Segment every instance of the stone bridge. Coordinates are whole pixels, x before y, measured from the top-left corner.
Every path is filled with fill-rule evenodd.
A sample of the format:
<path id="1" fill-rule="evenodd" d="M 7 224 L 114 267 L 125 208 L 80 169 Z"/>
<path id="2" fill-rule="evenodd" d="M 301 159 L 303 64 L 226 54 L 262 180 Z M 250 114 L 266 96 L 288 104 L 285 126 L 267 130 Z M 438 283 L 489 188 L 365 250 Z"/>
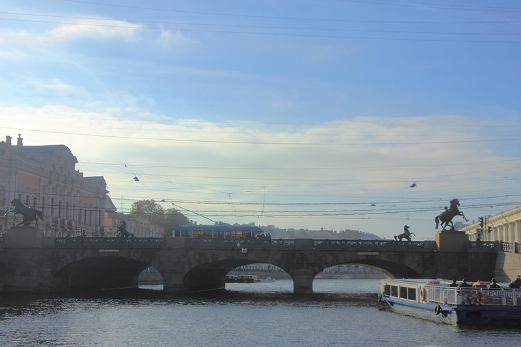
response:
<path id="1" fill-rule="evenodd" d="M 313 278 L 324 269 L 336 265 L 351 263 L 360 264 L 378 269 L 391 278 L 465 278 L 471 281 L 489 279 L 494 276 L 499 246 L 498 242 L 469 242 L 466 234 L 458 233 L 437 233 L 435 241 L 345 240 L 283 239 L 278 240 L 232 239 L 194 239 L 174 237 L 160 238 L 63 238 L 45 237 L 41 231 L 36 229 L 9 229 L 0 240 L 0 292 L 47 292 L 67 290 L 86 290 L 137 287 L 139 274 L 148 267 L 153 267 L 162 275 L 164 291 L 187 292 L 220 289 L 225 288 L 225 275 L 236 267 L 254 263 L 266 263 L 280 267 L 292 277 L 296 294 L 313 292 Z"/>

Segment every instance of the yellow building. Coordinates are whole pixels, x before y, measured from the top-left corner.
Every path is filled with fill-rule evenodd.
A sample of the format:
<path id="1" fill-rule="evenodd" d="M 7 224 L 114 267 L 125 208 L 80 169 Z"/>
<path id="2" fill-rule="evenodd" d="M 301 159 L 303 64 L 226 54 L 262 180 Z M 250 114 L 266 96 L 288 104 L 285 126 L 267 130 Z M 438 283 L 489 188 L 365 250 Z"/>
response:
<path id="1" fill-rule="evenodd" d="M 483 216 L 483 223 L 480 221 L 469 225 L 460 229 L 460 231 L 465 231 L 471 241 L 475 241 L 479 238 L 482 241 L 500 241 L 508 243 L 521 243 L 521 206 L 492 216 Z"/>
<path id="2" fill-rule="evenodd" d="M 87 236 L 102 236 L 113 226 L 112 217 L 117 209 L 108 195 L 106 180 L 101 176 L 85 177 L 75 166 L 77 159 L 66 145 L 24 146 L 23 140 L 19 134 L 16 145 L 13 146 L 11 137 L 7 136 L 5 141 L 0 141 L 0 216 L 1 227 L 5 230 L 17 222 L 12 212 L 7 217 L 3 217 L 6 212 L 12 208 L 10 201 L 16 197 L 26 206 L 42 211 L 44 219 L 37 224 L 47 236 L 73 236 L 79 232 L 83 232 Z"/>

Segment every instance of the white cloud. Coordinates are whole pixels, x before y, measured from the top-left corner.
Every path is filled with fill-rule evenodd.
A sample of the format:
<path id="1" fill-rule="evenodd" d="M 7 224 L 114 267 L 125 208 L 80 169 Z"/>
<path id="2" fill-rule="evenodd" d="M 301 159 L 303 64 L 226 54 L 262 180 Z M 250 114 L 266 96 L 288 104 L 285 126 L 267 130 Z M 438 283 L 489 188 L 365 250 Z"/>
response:
<path id="1" fill-rule="evenodd" d="M 160 33 L 158 37 L 159 44 L 164 48 L 175 47 L 183 45 L 199 43 L 190 39 L 189 39 L 178 30 L 174 31 L 171 30 L 161 29 Z"/>
<path id="2" fill-rule="evenodd" d="M 10 44 L 14 43 L 28 45 L 53 45 L 59 43 L 72 41 L 85 38 L 107 39 L 114 38 L 121 38 L 127 40 L 134 39 L 141 30 L 142 26 L 123 21 L 107 19 L 79 19 L 70 24 L 62 24 L 48 31 L 35 33 L 23 30 L 18 31 L 6 29 L 0 29 L 0 44 Z"/>
<path id="3" fill-rule="evenodd" d="M 502 193 L 501 187 L 487 194 L 487 189 L 501 181 L 503 187 L 506 175 L 517 182 L 521 176 L 519 158 L 504 158 L 493 151 L 487 143 L 479 140 L 478 129 L 470 128 L 463 134 L 455 130 L 468 125 L 468 118 L 456 115 L 403 118 L 362 117 L 298 127 L 247 122 L 221 123 L 173 119 L 132 108 L 126 109 L 117 108 L 85 110 L 61 106 L 48 106 L 40 108 L 0 108 L 0 127 L 6 135 L 22 134 L 25 145 L 66 144 L 79 160 L 78 166 L 87 176 L 102 175 L 106 177 L 111 196 L 121 208 L 128 209 L 134 199 L 166 199 L 218 220 L 272 224 L 284 227 L 329 228 L 333 229 L 358 228 L 367 232 L 375 232 L 384 228 L 400 231 L 406 221 L 421 238 L 422 229 L 432 230 L 437 209 L 454 197 L 459 198 L 467 215 L 476 191 L 478 195 Z M 408 188 L 413 181 L 417 182 L 418 188 Z M 134 174 L 140 178 L 139 184 L 133 180 Z M 295 203 L 310 204 L 298 208 Z"/>
<path id="4" fill-rule="evenodd" d="M 28 84 L 32 85 L 35 89 L 42 90 L 50 90 L 56 93 L 64 93 L 78 90 L 78 88 L 65 82 L 58 79 L 48 79 L 44 80 L 38 79 L 31 79 Z"/>

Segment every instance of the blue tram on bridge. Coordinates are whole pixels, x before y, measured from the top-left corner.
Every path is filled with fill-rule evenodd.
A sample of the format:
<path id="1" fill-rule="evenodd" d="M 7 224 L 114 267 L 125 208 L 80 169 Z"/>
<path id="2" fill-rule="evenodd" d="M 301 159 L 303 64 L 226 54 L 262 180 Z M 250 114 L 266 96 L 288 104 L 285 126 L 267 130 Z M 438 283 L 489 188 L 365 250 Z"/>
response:
<path id="1" fill-rule="evenodd" d="M 222 225 L 187 225 L 183 226 L 173 226 L 172 236 L 175 237 L 200 238 L 216 238 L 239 239 L 258 239 L 266 237 L 266 233 L 262 228 L 255 226 L 250 226 L 246 225 L 242 226 Z"/>

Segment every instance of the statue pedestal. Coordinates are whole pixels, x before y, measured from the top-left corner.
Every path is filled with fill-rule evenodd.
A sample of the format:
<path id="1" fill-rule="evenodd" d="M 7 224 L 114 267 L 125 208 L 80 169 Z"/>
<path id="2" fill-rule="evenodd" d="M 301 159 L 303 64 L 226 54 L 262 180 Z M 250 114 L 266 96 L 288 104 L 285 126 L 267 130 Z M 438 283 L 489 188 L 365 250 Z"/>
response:
<path id="1" fill-rule="evenodd" d="M 38 229 L 34 228 L 11 228 L 5 231 L 3 236 L 5 240 L 5 245 L 8 247 L 24 248 L 29 247 L 41 247 L 42 239 L 44 234 L 43 230 Z"/>
<path id="2" fill-rule="evenodd" d="M 467 250 L 469 238 L 468 235 L 463 232 L 451 232 L 444 231 L 436 233 L 435 239 L 438 247 L 438 251 L 447 252 L 462 252 Z"/>

